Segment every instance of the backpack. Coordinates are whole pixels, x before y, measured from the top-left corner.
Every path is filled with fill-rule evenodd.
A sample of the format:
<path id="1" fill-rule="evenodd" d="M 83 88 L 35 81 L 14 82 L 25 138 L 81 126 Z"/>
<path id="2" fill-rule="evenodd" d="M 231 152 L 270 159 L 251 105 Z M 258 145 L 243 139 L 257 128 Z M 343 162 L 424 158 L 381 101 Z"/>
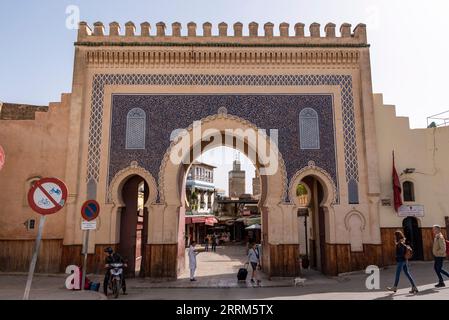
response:
<path id="1" fill-rule="evenodd" d="M 413 256 L 413 248 L 412 250 L 411 246 L 407 245 L 404 244 L 405 248 L 405 251 L 404 258 L 407 260 L 411 259 Z"/>
<path id="2" fill-rule="evenodd" d="M 446 246 L 446 256 L 449 256 L 449 241 L 447 240 L 445 240 Z"/>

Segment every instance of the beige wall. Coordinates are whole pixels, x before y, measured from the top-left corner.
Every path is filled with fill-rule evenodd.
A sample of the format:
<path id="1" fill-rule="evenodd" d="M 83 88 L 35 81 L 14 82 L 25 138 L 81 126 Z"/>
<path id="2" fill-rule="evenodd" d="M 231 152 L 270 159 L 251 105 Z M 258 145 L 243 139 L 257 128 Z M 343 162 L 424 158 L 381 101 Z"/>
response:
<path id="1" fill-rule="evenodd" d="M 384 105 L 382 95 L 374 94 L 375 107 L 376 133 L 378 144 L 378 153 L 381 188 L 381 199 L 393 199 L 392 182 L 392 150 L 395 151 L 396 168 L 400 177 L 401 183 L 406 180 L 413 181 L 415 188 L 415 204 L 424 205 L 425 216 L 418 219 L 421 227 L 430 227 L 434 224 L 444 225 L 444 216 L 449 216 L 449 199 L 448 195 L 449 171 L 448 161 L 449 157 L 449 127 L 445 127 L 425 129 L 410 129 L 408 119 L 404 117 L 397 117 L 395 113 L 395 107 L 390 105 Z M 401 227 L 403 218 L 399 217 L 392 207 L 380 205 L 380 219 L 381 227 Z M 416 168 L 415 174 L 401 174 L 405 168 Z"/>
<path id="2" fill-rule="evenodd" d="M 55 177 L 64 180 L 67 149 L 68 128 L 68 116 L 70 95 L 64 94 L 61 103 L 50 103 L 48 112 L 37 112 L 35 120 L 0 120 L 0 143 L 6 152 L 6 164 L 0 172 L 0 239 L 32 239 L 36 237 L 39 215 L 33 212 L 28 205 L 26 197 L 29 188 L 28 179 L 35 177 Z M 48 217 L 44 230 L 44 239 L 62 239 L 64 235 L 65 222 L 65 209 Z M 29 219 L 36 219 L 36 225 L 34 230 L 27 230 L 23 223 Z"/>

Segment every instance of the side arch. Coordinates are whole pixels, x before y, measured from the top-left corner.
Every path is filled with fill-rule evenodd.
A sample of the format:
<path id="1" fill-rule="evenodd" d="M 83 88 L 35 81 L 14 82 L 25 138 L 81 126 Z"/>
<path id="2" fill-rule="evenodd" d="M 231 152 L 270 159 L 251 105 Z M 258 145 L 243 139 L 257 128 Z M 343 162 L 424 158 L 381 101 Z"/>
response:
<path id="1" fill-rule="evenodd" d="M 324 190 L 324 195 L 322 203 L 320 203 L 320 206 L 330 207 L 337 203 L 337 189 L 335 184 L 329 173 L 323 169 L 315 165 L 314 161 L 310 161 L 307 167 L 305 167 L 296 172 L 290 182 L 288 190 L 289 190 L 289 198 L 296 206 L 300 206 L 296 197 L 296 187 L 304 178 L 308 176 L 312 176 L 316 178 L 322 185 Z"/>
<path id="2" fill-rule="evenodd" d="M 117 206 L 121 207 L 126 206 L 122 198 L 122 193 L 121 191 L 123 186 L 126 182 L 128 178 L 137 175 L 141 176 L 145 181 L 149 188 L 149 196 L 145 206 L 148 207 L 152 204 L 156 204 L 158 192 L 156 181 L 150 172 L 143 168 L 139 166 L 137 162 L 133 161 L 129 166 L 121 170 L 115 175 L 110 184 L 107 195 L 107 203 L 111 203 Z"/>

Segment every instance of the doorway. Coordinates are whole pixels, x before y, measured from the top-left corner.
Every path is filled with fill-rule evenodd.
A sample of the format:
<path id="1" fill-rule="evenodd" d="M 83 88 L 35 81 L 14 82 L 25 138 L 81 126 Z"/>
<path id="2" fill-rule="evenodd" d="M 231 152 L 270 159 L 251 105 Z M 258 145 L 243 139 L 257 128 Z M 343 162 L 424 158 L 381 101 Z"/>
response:
<path id="1" fill-rule="evenodd" d="M 125 205 L 122 209 L 120 220 L 120 234 L 119 253 L 127 262 L 128 267 L 125 271 L 128 277 L 143 276 L 144 272 L 145 246 L 147 242 L 148 228 L 148 212 L 144 205 L 148 199 L 149 193 L 149 189 L 147 184 L 143 178 L 135 174 L 127 180 L 123 186 L 122 191 L 122 198 Z"/>
<path id="2" fill-rule="evenodd" d="M 307 263 L 310 267 L 323 273 L 326 273 L 326 219 L 324 207 L 321 205 L 324 198 L 324 189 L 320 182 L 314 176 L 306 176 L 297 187 L 298 190 L 302 184 L 304 190 L 308 189 L 302 193 L 297 193 L 300 205 L 301 203 L 307 204 L 308 213 L 302 214 L 301 221 L 304 221 L 304 227 L 299 228 L 304 233 L 299 236 L 308 238 L 302 243 L 307 244 L 306 250 L 301 250 L 302 254 L 306 254 Z"/>
<path id="3" fill-rule="evenodd" d="M 413 217 L 408 217 L 403 220 L 402 226 L 403 225 L 404 234 L 406 238 L 406 243 L 411 246 L 414 252 L 411 260 L 424 260 L 423 249 L 422 235 L 421 230 L 419 226 L 417 218 Z"/>

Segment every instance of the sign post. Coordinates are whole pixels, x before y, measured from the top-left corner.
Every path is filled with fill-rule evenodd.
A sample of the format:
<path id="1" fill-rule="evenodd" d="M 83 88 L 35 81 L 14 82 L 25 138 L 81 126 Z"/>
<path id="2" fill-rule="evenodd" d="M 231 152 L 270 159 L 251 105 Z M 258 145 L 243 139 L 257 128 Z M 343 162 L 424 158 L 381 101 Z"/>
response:
<path id="1" fill-rule="evenodd" d="M 42 236 L 42 234 L 46 218 L 46 215 L 43 215 L 40 219 L 40 220 L 37 237 L 35 242 L 35 246 L 32 258 L 29 269 L 26 285 L 25 291 L 24 295 L 23 300 L 28 300 L 35 268 L 36 264 Z"/>
<path id="2" fill-rule="evenodd" d="M 82 253 L 84 256 L 82 274 L 82 280 L 81 287 L 83 291 L 85 288 L 85 281 L 87 269 L 88 246 L 89 240 L 89 236 L 90 230 L 96 230 L 96 221 L 94 221 L 98 216 L 100 211 L 100 207 L 97 201 L 93 200 L 87 200 L 83 205 L 81 210 L 81 214 L 83 219 L 81 226 L 82 230 L 85 230 L 85 235 L 83 243 Z"/>
<path id="3" fill-rule="evenodd" d="M 67 200 L 67 188 L 63 182 L 54 178 L 45 178 L 36 182 L 31 188 L 28 193 L 28 202 L 31 208 L 36 212 L 42 215 L 39 225 L 38 232 L 35 243 L 35 247 L 30 265 L 26 286 L 23 298 L 24 300 L 28 300 L 35 268 L 37 261 L 43 230 L 45 224 L 46 216 L 57 212 L 63 208 Z"/>

